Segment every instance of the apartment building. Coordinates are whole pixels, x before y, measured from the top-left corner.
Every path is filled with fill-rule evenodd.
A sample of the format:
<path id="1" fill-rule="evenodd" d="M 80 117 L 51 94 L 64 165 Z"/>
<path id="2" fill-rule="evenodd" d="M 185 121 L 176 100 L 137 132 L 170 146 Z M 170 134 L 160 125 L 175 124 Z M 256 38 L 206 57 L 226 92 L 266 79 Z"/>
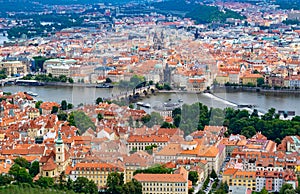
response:
<path id="1" fill-rule="evenodd" d="M 182 167 L 180 167 L 177 173 L 171 174 L 137 174 L 134 176 L 134 180 L 135 179 L 141 183 L 143 188 L 143 194 L 187 194 L 188 192 L 188 172 Z"/>
<path id="2" fill-rule="evenodd" d="M 122 168 L 108 163 L 76 163 L 74 167 L 69 167 L 66 171 L 66 175 L 67 175 L 74 181 L 79 177 L 85 177 L 90 180 L 94 181 L 99 188 L 102 188 L 106 186 L 107 180 L 108 175 L 113 172 L 124 173 L 125 173 L 125 169 Z M 124 183 L 126 180 L 126 176 L 124 176 Z"/>

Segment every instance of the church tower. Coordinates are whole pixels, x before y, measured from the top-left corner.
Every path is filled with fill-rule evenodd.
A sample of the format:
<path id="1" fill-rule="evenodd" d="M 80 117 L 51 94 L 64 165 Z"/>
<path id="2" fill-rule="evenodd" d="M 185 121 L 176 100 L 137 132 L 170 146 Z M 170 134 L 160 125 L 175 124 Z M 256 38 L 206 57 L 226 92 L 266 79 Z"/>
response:
<path id="1" fill-rule="evenodd" d="M 55 154 L 56 152 L 55 161 L 58 166 L 59 166 L 63 163 L 65 162 L 65 150 L 63 141 L 61 137 L 61 133 L 62 132 L 58 131 L 58 137 L 55 143 L 56 143 L 55 146 L 56 151 Z"/>

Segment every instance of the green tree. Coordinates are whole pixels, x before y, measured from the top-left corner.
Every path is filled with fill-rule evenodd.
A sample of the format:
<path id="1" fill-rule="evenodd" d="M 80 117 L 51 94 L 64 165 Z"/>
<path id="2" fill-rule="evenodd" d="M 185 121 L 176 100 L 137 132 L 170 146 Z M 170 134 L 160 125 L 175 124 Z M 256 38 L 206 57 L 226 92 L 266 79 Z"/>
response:
<path id="1" fill-rule="evenodd" d="M 135 179 L 131 179 L 133 180 L 123 185 L 122 188 L 124 194 L 142 194 L 142 184 L 136 180 Z"/>
<path id="2" fill-rule="evenodd" d="M 21 167 L 23 167 L 27 169 L 29 169 L 30 165 L 30 164 L 25 158 L 21 157 L 17 157 L 14 161 L 16 165 L 17 164 Z"/>
<path id="3" fill-rule="evenodd" d="M 100 112 L 97 116 L 98 121 L 101 121 L 103 118 L 103 116 Z"/>
<path id="4" fill-rule="evenodd" d="M 149 115 L 145 115 L 147 116 L 142 117 L 142 120 L 143 124 L 147 126 L 148 127 L 153 127 L 155 125 L 161 125 L 163 123 L 163 119 L 161 115 L 159 113 L 153 112 Z"/>
<path id="5" fill-rule="evenodd" d="M 59 109 L 58 108 L 57 106 L 53 106 L 51 112 L 51 114 L 53 114 L 57 113 Z"/>
<path id="6" fill-rule="evenodd" d="M 163 122 L 161 126 L 161 128 L 176 128 L 176 126 L 174 124 L 166 122 Z"/>
<path id="7" fill-rule="evenodd" d="M 106 78 L 106 81 L 104 82 L 108 83 L 112 83 L 112 80 L 110 78 Z"/>
<path id="8" fill-rule="evenodd" d="M 37 185 L 41 187 L 47 189 L 45 188 L 50 188 L 54 186 L 54 179 L 50 177 L 41 177 L 34 183 Z"/>
<path id="9" fill-rule="evenodd" d="M 67 110 L 67 101 L 66 100 L 62 100 L 61 103 L 61 110 Z"/>
<path id="10" fill-rule="evenodd" d="M 0 186 L 2 186 L 10 184 L 13 180 L 13 178 L 11 176 L 7 175 L 2 175 L 1 173 L 0 178 Z"/>
<path id="11" fill-rule="evenodd" d="M 96 127 L 94 123 L 92 122 L 91 118 L 87 116 L 84 112 L 80 111 L 74 111 L 70 113 L 67 120 L 71 126 L 75 126 L 76 127 L 79 129 L 81 134 L 84 133 L 87 129 L 92 128 L 94 131 L 96 128 Z"/>
<path id="12" fill-rule="evenodd" d="M 14 164 L 13 167 L 12 165 L 9 171 L 9 175 L 12 175 L 13 176 L 15 181 L 19 183 L 32 183 L 32 179 L 30 175 L 26 170 L 26 168 L 22 167 L 21 168 L 18 164 Z"/>
<path id="13" fill-rule="evenodd" d="M 296 194 L 295 190 L 294 190 L 292 185 L 290 184 L 284 183 L 286 184 L 283 184 L 279 192 L 279 194 Z"/>
<path id="14" fill-rule="evenodd" d="M 217 175 L 214 169 L 212 169 L 212 171 L 210 175 L 211 178 L 216 179 L 217 177 Z"/>
<path id="15" fill-rule="evenodd" d="M 68 103 L 67 108 L 68 110 L 73 109 L 74 105 L 72 103 Z"/>
<path id="16" fill-rule="evenodd" d="M 194 171 L 190 171 L 188 175 L 188 180 L 192 181 L 192 184 L 195 185 L 196 185 L 196 184 L 198 181 L 199 175 L 198 177 L 198 172 Z"/>
<path id="17" fill-rule="evenodd" d="M 44 102 L 42 101 L 37 101 L 35 104 L 35 108 L 39 109 L 41 104 Z"/>
<path id="18" fill-rule="evenodd" d="M 174 117 L 173 122 L 173 124 L 176 125 L 174 126 L 178 128 L 180 125 L 181 119 L 181 115 L 178 114 Z"/>
<path id="19" fill-rule="evenodd" d="M 123 188 L 122 187 L 124 183 L 124 174 L 122 173 L 112 172 L 114 173 L 110 173 L 107 178 L 107 182 L 106 187 L 107 185 L 108 189 L 107 191 L 110 193 L 117 194 L 121 194 L 123 192 Z"/>
<path id="20" fill-rule="evenodd" d="M 175 118 L 177 114 L 178 115 L 181 115 L 181 108 L 174 108 L 176 109 L 172 110 L 172 118 Z"/>
<path id="21" fill-rule="evenodd" d="M 62 121 L 66 121 L 68 117 L 68 114 L 65 112 L 60 110 L 57 115 L 58 119 L 58 120 Z"/>
<path id="22" fill-rule="evenodd" d="M 258 78 L 257 81 L 257 86 L 260 87 L 263 85 L 264 85 L 264 78 Z"/>
<path id="23" fill-rule="evenodd" d="M 73 186 L 73 188 L 76 193 L 85 193 L 94 194 L 98 193 L 98 189 L 96 184 L 91 180 L 89 180 L 85 177 L 79 177 L 74 181 Z"/>
<path id="24" fill-rule="evenodd" d="M 39 162 L 38 161 L 34 161 L 34 163 L 33 161 L 29 169 L 29 174 L 33 177 L 35 177 L 39 172 Z"/>
<path id="25" fill-rule="evenodd" d="M 72 84 L 73 82 L 74 84 L 74 80 L 73 79 L 69 77 L 68 80 L 68 82 Z"/>
<path id="26" fill-rule="evenodd" d="M 98 104 L 103 102 L 103 99 L 100 97 L 99 96 L 96 100 L 96 105 L 98 105 Z"/>
<path id="27" fill-rule="evenodd" d="M 249 138 L 255 135 L 256 133 L 256 129 L 252 126 L 246 126 L 245 128 L 244 126 L 241 132 L 241 135 L 243 135 L 247 138 Z"/>

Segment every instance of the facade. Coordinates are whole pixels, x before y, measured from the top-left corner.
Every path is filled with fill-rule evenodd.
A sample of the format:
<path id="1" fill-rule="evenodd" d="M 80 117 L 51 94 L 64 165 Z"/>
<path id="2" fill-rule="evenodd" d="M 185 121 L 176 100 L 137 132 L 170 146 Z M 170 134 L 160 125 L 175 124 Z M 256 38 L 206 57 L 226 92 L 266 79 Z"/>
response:
<path id="1" fill-rule="evenodd" d="M 188 174 L 186 170 L 182 167 L 179 170 L 179 174 L 137 174 L 134 176 L 134 180 L 135 179 L 141 183 L 143 188 L 143 194 L 187 194 L 188 192 Z"/>
<path id="2" fill-rule="evenodd" d="M 156 145 L 159 149 L 161 146 L 161 148 L 167 145 L 170 139 L 167 135 L 131 135 L 127 140 L 128 145 L 127 143 L 128 150 L 135 150 L 133 149 L 140 150 L 145 150 L 146 146 Z"/>
<path id="3" fill-rule="evenodd" d="M 20 61 L 8 61 L 6 62 L 0 62 L 0 70 L 4 70 L 5 71 L 7 76 L 15 75 L 17 74 L 22 75 L 26 75 L 27 73 L 27 68 L 26 64 L 25 64 Z"/>
<path id="4" fill-rule="evenodd" d="M 72 59 L 65 60 L 63 59 L 51 59 L 44 62 L 44 68 L 48 74 L 50 73 L 53 75 L 51 76 L 59 77 L 60 75 L 64 75 L 68 77 L 69 77 L 74 73 L 76 73 L 76 69 L 80 70 L 79 69 L 80 65 L 76 65 L 77 61 Z"/>
<path id="5" fill-rule="evenodd" d="M 70 163 L 70 159 L 68 151 L 64 144 L 63 140 L 61 138 L 61 134 L 59 130 L 55 146 L 55 150 L 53 150 L 47 155 L 42 156 L 42 157 L 39 162 L 40 164 L 40 175 L 45 177 L 49 177 L 58 178 L 61 173 L 67 169 L 67 167 Z"/>
<path id="6" fill-rule="evenodd" d="M 106 187 L 106 183 L 109 173 L 115 172 L 124 173 L 125 175 L 125 170 L 122 168 L 111 164 L 105 163 L 76 163 L 75 166 L 67 168 L 66 174 L 70 177 L 70 179 L 74 181 L 79 177 L 85 177 L 90 180 L 94 181 L 98 188 L 102 188 Z M 126 176 L 124 176 L 124 182 L 126 182 Z"/>

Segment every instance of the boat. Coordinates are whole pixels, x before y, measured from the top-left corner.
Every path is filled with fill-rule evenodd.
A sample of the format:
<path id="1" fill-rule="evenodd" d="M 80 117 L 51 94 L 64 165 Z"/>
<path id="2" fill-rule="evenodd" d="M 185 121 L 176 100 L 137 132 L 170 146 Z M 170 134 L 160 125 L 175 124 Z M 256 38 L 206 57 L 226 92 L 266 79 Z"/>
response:
<path id="1" fill-rule="evenodd" d="M 96 85 L 96 88 L 113 88 L 113 85 L 108 84 L 104 83 L 102 84 Z"/>
<path id="2" fill-rule="evenodd" d="M 151 108 L 151 105 L 149 103 L 137 102 L 136 105 L 139 106 L 147 108 Z"/>
<path id="3" fill-rule="evenodd" d="M 37 97 L 39 95 L 36 93 L 34 93 L 30 91 L 28 91 L 27 94 L 34 97 Z"/>

